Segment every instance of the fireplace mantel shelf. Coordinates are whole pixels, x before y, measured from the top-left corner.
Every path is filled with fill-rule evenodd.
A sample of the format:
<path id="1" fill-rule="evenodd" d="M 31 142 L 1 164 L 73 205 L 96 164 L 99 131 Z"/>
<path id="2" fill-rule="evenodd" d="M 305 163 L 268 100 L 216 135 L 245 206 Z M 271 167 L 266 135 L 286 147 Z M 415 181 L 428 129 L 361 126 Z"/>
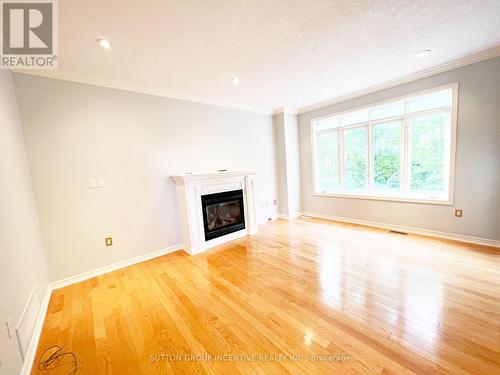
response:
<path id="1" fill-rule="evenodd" d="M 232 171 L 228 170 L 230 171 L 226 171 L 207 173 L 193 173 L 178 175 L 171 176 L 173 180 L 177 183 L 193 183 L 212 180 L 216 179 L 236 177 L 248 176 L 256 174 L 256 170 L 246 170 Z"/>

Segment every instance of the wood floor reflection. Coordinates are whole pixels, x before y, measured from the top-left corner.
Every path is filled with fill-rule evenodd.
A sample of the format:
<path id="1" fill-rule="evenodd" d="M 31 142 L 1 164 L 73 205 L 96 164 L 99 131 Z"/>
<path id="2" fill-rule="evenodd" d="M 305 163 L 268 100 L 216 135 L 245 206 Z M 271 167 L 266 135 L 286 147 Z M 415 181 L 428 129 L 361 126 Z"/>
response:
<path id="1" fill-rule="evenodd" d="M 500 251 L 414 236 L 403 236 L 378 230 L 314 219 L 298 219 L 291 222 L 279 220 L 259 226 L 260 234 L 245 237 L 196 256 L 190 256 L 180 251 L 54 291 L 39 344 L 37 357 L 48 346 L 59 345 L 77 354 L 80 374 L 279 374 L 283 373 L 302 374 L 500 374 Z M 32 373 L 38 373 L 36 358 Z M 215 360 L 209 355 L 226 355 Z"/>

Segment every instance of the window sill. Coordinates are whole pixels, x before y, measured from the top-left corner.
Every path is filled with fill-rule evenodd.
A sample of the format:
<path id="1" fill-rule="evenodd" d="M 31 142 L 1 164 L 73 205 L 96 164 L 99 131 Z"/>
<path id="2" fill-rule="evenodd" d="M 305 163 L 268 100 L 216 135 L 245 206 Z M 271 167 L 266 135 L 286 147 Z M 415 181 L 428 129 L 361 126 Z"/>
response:
<path id="1" fill-rule="evenodd" d="M 384 201 L 389 201 L 405 203 L 417 203 L 421 204 L 442 205 L 446 205 L 453 206 L 453 200 L 424 199 L 415 198 L 393 197 L 378 196 L 366 195 L 360 195 L 340 193 L 313 193 L 313 196 L 320 197 L 344 198 L 355 199 L 375 200 Z"/>

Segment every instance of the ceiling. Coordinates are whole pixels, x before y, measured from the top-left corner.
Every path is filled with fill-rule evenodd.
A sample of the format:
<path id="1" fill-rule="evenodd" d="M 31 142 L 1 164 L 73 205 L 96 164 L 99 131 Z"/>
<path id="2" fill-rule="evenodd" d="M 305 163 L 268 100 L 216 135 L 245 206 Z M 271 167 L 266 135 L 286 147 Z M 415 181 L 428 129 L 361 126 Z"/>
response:
<path id="1" fill-rule="evenodd" d="M 358 91 L 500 45 L 500 0 L 367 0 L 363 1 L 307 0 L 302 1 L 264 0 L 229 1 L 225 0 L 81 0 L 59 0 L 59 69 L 50 71 L 29 71 L 35 74 L 154 94 L 272 113 L 278 107 L 301 108 Z M 95 39 L 103 37 L 113 42 L 109 51 L 99 47 Z M 416 56 L 422 49 L 432 49 L 432 53 L 423 59 Z M 240 84 L 236 86 L 231 83 L 232 76 L 239 76 Z"/>

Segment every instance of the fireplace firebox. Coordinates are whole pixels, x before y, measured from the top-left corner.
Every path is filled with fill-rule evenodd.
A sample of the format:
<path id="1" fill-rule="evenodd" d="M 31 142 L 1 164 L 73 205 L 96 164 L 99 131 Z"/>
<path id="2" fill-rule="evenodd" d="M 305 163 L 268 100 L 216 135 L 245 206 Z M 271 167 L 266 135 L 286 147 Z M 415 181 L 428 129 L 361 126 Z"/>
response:
<path id="1" fill-rule="evenodd" d="M 243 190 L 235 190 L 226 192 L 205 195 L 201 196 L 205 237 L 206 241 L 234 232 L 245 229 L 245 223 L 243 197 Z"/>

